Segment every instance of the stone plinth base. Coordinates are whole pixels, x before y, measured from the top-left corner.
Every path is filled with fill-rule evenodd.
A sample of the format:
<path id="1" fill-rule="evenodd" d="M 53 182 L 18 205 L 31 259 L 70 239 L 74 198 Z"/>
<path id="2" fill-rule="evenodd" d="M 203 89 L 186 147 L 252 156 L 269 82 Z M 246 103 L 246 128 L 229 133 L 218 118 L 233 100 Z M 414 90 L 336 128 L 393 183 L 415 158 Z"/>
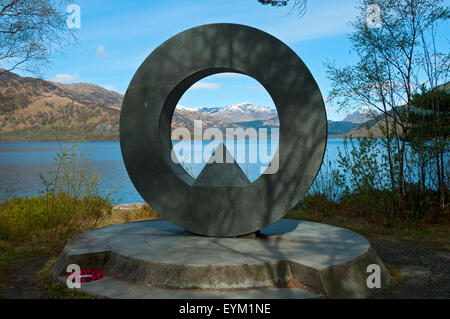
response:
<path id="1" fill-rule="evenodd" d="M 52 269 L 53 276 L 63 281 L 67 265 L 78 264 L 82 268 L 98 268 L 103 270 L 106 276 L 97 282 L 83 284 L 81 289 L 92 294 L 115 298 L 307 298 L 320 297 L 343 298 L 365 298 L 387 287 L 390 282 L 390 275 L 368 241 L 360 235 L 349 230 L 323 224 L 285 219 L 280 220 L 261 230 L 259 236 L 234 238 L 220 238 L 186 235 L 183 230 L 164 220 L 154 220 L 116 225 L 84 233 L 72 239 L 63 250 Z M 380 268 L 381 288 L 367 288 L 367 266 L 371 264 L 377 264 Z M 292 287 L 289 282 L 297 283 Z"/>

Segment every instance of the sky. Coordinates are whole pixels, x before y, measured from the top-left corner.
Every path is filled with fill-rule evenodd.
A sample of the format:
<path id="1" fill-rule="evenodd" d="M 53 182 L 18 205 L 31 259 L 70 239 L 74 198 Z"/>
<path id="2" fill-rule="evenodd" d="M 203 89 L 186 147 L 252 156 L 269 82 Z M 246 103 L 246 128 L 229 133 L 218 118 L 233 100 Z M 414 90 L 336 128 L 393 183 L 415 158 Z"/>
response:
<path id="1" fill-rule="evenodd" d="M 285 7 L 262 6 L 257 0 L 132 0 L 80 0 L 73 2 L 81 7 L 81 28 L 76 31 L 80 40 L 80 45 L 67 47 L 52 59 L 52 63 L 45 73 L 43 78 L 64 83 L 85 82 L 93 83 L 118 92 L 124 93 L 137 68 L 152 51 L 163 42 L 174 35 L 189 28 L 210 23 L 238 23 L 258 28 L 275 36 L 292 48 L 307 65 L 318 84 L 325 99 L 330 88 L 325 73 L 324 62 L 335 61 L 339 66 L 355 62 L 355 57 L 350 54 L 350 44 L 346 36 L 352 30 L 348 23 L 354 20 L 358 13 L 355 0 L 308 0 L 306 14 L 302 17 L 295 13 L 288 14 L 291 6 Z M 205 78 L 199 82 L 183 96 L 179 103 L 187 107 L 210 106 L 220 106 L 247 101 L 263 106 L 273 106 L 273 101 L 257 81 L 247 77 L 223 74 Z M 331 105 L 327 105 L 327 115 L 329 120 L 340 120 L 347 115 L 339 112 Z"/>
<path id="2" fill-rule="evenodd" d="M 245 102 L 249 102 L 259 106 L 263 106 L 271 108 L 275 108 L 275 104 L 270 95 L 262 85 L 256 80 L 250 76 L 234 73 L 219 73 L 205 78 L 194 84 L 181 98 L 178 104 L 188 108 L 205 107 L 224 107 Z"/>

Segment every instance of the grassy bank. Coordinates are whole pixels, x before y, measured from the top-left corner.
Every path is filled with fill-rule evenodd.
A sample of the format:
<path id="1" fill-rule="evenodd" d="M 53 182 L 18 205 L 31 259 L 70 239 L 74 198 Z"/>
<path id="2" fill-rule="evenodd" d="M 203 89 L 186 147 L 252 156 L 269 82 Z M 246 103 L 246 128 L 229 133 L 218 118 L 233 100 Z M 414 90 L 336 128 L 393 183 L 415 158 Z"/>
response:
<path id="1" fill-rule="evenodd" d="M 15 131 L 7 133 L 4 132 L 0 133 L 0 142 L 50 142 L 66 140 L 69 141 L 79 141 L 80 135 L 81 135 L 84 141 L 93 142 L 100 142 L 119 141 L 119 133 L 111 134 L 102 134 L 90 131 L 77 133 L 76 135 L 71 136 L 55 137 L 54 131 L 44 131 L 37 129 L 27 129 L 29 130 Z"/>
<path id="2" fill-rule="evenodd" d="M 160 218 L 158 214 L 147 205 L 118 209 L 103 199 L 84 198 L 80 200 L 64 196 L 56 200 L 55 206 L 60 208 L 54 209 L 52 218 L 47 217 L 46 197 L 16 198 L 3 202 L 0 206 L 0 236 L 0 292 L 8 285 L 8 274 L 22 271 L 29 262 L 38 259 L 44 259 L 44 263 L 37 270 L 36 283 L 48 298 L 94 298 L 86 294 L 69 289 L 59 284 L 54 283 L 50 273 L 50 269 L 59 254 L 69 239 L 84 231 L 127 222 Z M 412 241 L 431 248 L 450 251 L 450 237 L 448 220 L 438 220 L 426 219 L 418 225 L 413 225 L 400 218 L 393 218 L 391 224 L 387 225 L 373 208 L 361 207 L 357 209 L 344 201 L 340 203 L 326 200 L 323 196 L 306 196 L 303 202 L 287 214 L 286 218 L 305 220 L 330 224 L 351 229 L 368 237 L 400 241 Z M 397 274 L 398 284 L 403 280 L 397 269 L 390 266 L 389 270 L 393 275 Z M 69 215 L 66 205 L 73 205 Z"/>
<path id="3" fill-rule="evenodd" d="M 441 250 L 450 251 L 450 219 L 448 214 L 437 216 L 430 213 L 425 216 L 425 218 L 418 223 L 414 220 L 393 212 L 389 219 L 389 223 L 387 223 L 386 215 L 383 205 L 372 202 L 365 196 L 352 194 L 352 199 L 344 197 L 337 201 L 330 200 L 324 195 L 307 195 L 301 203 L 287 214 L 285 218 L 304 220 L 329 224 L 350 229 L 370 238 L 381 238 L 394 240 L 409 241 L 432 248 Z M 375 196 L 368 198 L 376 201 Z"/>
<path id="4" fill-rule="evenodd" d="M 54 284 L 49 273 L 50 267 L 67 242 L 76 235 L 86 231 L 120 223 L 159 218 L 158 214 L 148 206 L 138 206 L 123 210 L 113 209 L 113 204 L 110 199 L 114 189 L 106 195 L 100 192 L 99 176 L 91 167 L 88 156 L 83 153 L 78 143 L 68 143 L 70 133 L 59 146 L 55 159 L 54 171 L 45 176 L 41 176 L 44 189 L 41 196 L 24 198 L 16 198 L 0 201 L 0 293 L 3 286 L 8 285 L 8 274 L 21 271 L 29 260 L 44 259 L 45 263 L 33 270 L 35 275 L 39 270 L 38 283 L 49 298 L 84 298 L 90 297 Z M 383 171 L 377 164 L 376 157 L 366 153 L 373 149 L 371 142 L 367 140 L 352 149 L 360 152 L 341 157 L 340 168 L 352 178 L 348 180 L 326 161 L 308 196 L 284 217 L 325 223 L 351 229 L 368 237 L 404 241 L 412 241 L 437 249 L 450 251 L 450 216 L 447 205 L 442 209 L 438 193 L 425 188 L 419 188 L 413 184 L 405 184 L 405 191 L 401 203 L 397 192 L 390 191 L 388 187 L 374 188 L 374 182 Z M 396 269 L 390 269 L 391 273 L 395 274 Z M 335 194 L 341 194 L 337 200 Z"/>
<path id="5" fill-rule="evenodd" d="M 51 266 L 69 239 L 85 231 L 121 223 L 159 218 L 158 214 L 148 206 L 138 207 L 134 209 L 120 210 L 114 208 L 109 202 L 102 199 L 84 198 L 80 200 L 74 198 L 62 196 L 56 200 L 56 208 L 52 212 L 48 209 L 45 197 L 17 198 L 3 201 L 0 205 L 0 292 L 8 283 L 7 274 L 12 271 L 19 271 L 22 264 L 28 260 L 40 257 L 48 259 L 46 266 L 40 271 L 37 279 L 38 283 L 50 298 L 86 298 L 90 296 L 54 284 L 49 272 Z"/>

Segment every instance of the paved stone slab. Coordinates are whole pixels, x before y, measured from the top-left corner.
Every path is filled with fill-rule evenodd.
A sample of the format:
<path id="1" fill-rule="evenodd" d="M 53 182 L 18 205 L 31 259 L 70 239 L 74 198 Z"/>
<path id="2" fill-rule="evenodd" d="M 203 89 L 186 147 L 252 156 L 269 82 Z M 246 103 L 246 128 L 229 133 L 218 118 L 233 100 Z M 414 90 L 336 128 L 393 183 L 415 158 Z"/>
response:
<path id="1" fill-rule="evenodd" d="M 296 299 L 319 298 L 322 296 L 301 288 L 268 288 L 225 291 L 215 290 L 189 289 L 165 289 L 140 285 L 136 285 L 123 281 L 104 276 L 101 280 L 89 283 L 82 283 L 80 290 L 89 294 L 97 296 L 115 299 L 209 299 Z M 57 279 L 64 285 L 66 279 L 62 276 Z"/>

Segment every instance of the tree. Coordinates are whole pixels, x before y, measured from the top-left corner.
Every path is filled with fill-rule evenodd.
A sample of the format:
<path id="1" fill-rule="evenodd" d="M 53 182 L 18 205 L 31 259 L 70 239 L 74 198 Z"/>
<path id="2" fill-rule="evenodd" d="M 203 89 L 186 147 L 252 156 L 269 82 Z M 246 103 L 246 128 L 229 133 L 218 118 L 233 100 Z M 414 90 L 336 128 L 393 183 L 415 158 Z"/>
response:
<path id="1" fill-rule="evenodd" d="M 303 16 L 306 12 L 307 4 L 307 0 L 292 0 L 293 4 L 291 9 L 289 13 L 294 12 L 292 11 L 297 11 L 300 16 Z M 286 6 L 289 4 L 290 0 L 259 0 L 257 1 L 264 5 L 269 5 L 279 7 Z"/>
<path id="2" fill-rule="evenodd" d="M 433 183 L 434 188 L 438 190 L 440 202 L 440 211 L 444 211 L 446 206 L 446 197 L 448 190 L 448 182 L 449 176 L 448 167 L 445 165 L 447 161 L 446 154 L 449 150 L 448 142 L 450 135 L 450 94 L 446 92 L 446 88 L 450 88 L 450 83 L 427 91 L 424 87 L 420 94 L 416 94 L 413 98 L 413 104 L 415 108 L 411 115 L 408 139 L 411 146 L 418 156 L 420 160 L 420 166 L 421 183 L 422 189 L 425 189 L 427 181 Z M 430 175 L 434 177 L 428 181 L 425 177 L 427 167 L 430 171 Z"/>
<path id="3" fill-rule="evenodd" d="M 384 134 L 383 144 L 386 150 L 389 170 L 388 174 L 392 190 L 398 194 L 398 205 L 401 210 L 404 206 L 406 187 L 405 171 L 409 168 L 407 146 L 413 107 L 413 98 L 423 86 L 430 91 L 440 83 L 446 83 L 448 79 L 449 53 L 442 53 L 438 51 L 436 43 L 436 27 L 450 17 L 449 8 L 442 5 L 443 0 L 362 0 L 359 2 L 360 16 L 351 24 L 355 30 L 349 37 L 354 51 L 359 59 L 356 65 L 339 67 L 332 63 L 327 63 L 327 75 L 331 83 L 330 100 L 336 103 L 340 109 L 347 110 L 365 105 L 382 112 L 382 116 L 374 116 L 375 122 Z M 367 10 L 375 6 L 379 8 L 379 25 L 375 28 L 368 20 Z"/>
<path id="4" fill-rule="evenodd" d="M 19 69 L 34 73 L 39 72 L 49 61 L 50 56 L 59 49 L 70 43 L 77 42 L 76 34 L 68 28 L 66 24 L 66 19 L 68 15 L 66 11 L 66 6 L 69 0 L 0 0 L 0 63 L 4 70 L 0 69 L 0 74 L 15 69 Z"/>

